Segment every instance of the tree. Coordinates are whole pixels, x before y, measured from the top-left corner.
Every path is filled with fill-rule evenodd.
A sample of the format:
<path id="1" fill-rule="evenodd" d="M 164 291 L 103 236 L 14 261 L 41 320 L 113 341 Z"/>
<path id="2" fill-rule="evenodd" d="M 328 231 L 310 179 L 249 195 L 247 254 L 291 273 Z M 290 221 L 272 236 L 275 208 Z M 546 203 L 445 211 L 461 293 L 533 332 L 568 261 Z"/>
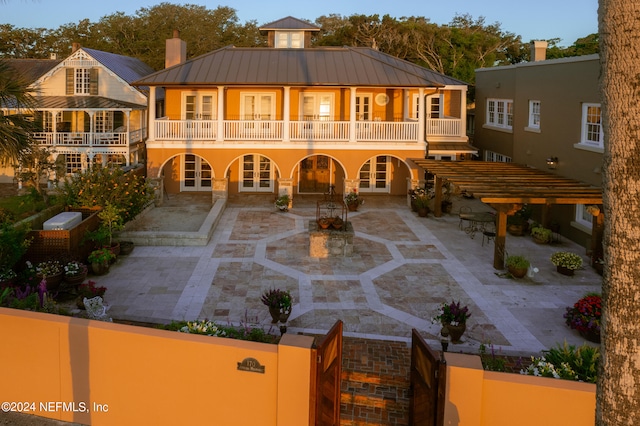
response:
<path id="1" fill-rule="evenodd" d="M 0 113 L 0 164 L 13 164 L 17 162 L 22 151 L 28 148 L 32 142 L 30 134 L 33 129 L 33 125 L 28 115 L 34 101 L 27 82 L 19 77 L 15 71 L 7 62 L 0 59 L 0 106 L 8 109 L 8 113 Z"/>
<path id="2" fill-rule="evenodd" d="M 604 245 L 605 267 L 603 285 L 602 345 L 602 360 L 598 379 L 596 425 L 640 425 L 640 323 L 637 318 L 640 295 L 640 253 L 638 239 L 640 227 L 640 163 L 637 158 L 640 147 L 639 118 L 640 114 L 640 38 L 640 8 L 635 0 L 600 0 L 598 8 L 601 75 L 600 84 L 604 136 L 603 205 L 605 218 Z"/>

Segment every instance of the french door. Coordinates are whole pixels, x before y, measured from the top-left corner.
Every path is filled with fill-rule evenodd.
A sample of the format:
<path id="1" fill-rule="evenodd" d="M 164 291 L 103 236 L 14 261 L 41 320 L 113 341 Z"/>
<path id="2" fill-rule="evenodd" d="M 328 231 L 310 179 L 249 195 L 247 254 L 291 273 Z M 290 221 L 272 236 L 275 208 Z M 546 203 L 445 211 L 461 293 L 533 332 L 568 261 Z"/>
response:
<path id="1" fill-rule="evenodd" d="M 189 93 L 185 94 L 183 100 L 184 104 L 182 109 L 184 116 L 183 118 L 187 120 L 211 120 L 215 119 L 215 115 L 216 97 L 215 93 L 208 93 L 204 92 L 202 93 Z"/>
<path id="2" fill-rule="evenodd" d="M 300 169 L 300 174 L 299 191 L 305 193 L 325 193 L 329 191 L 330 179 L 331 174 L 329 157 L 322 155 L 307 157 L 301 161 L 299 165 Z"/>
<path id="3" fill-rule="evenodd" d="M 240 167 L 239 192 L 269 192 L 273 191 L 273 174 L 271 161 L 266 157 L 259 155 L 250 154 L 242 156 Z"/>
<path id="4" fill-rule="evenodd" d="M 212 191 L 212 170 L 210 165 L 202 158 L 192 154 L 184 154 L 182 157 L 182 168 L 181 191 Z"/>
<path id="5" fill-rule="evenodd" d="M 360 94 L 356 96 L 356 106 L 355 104 L 356 112 L 356 120 L 361 121 L 368 121 L 372 119 L 372 94 Z"/>
<path id="6" fill-rule="evenodd" d="M 389 182 L 390 158 L 387 156 L 378 156 L 367 161 L 362 167 L 359 174 L 360 180 L 360 192 L 389 192 Z"/>

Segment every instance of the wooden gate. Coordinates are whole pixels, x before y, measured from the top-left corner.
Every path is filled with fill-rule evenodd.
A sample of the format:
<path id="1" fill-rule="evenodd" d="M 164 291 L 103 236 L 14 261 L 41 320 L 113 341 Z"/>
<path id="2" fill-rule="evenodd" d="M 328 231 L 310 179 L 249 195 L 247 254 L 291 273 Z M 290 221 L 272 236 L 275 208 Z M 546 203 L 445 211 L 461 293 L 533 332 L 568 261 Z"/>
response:
<path id="1" fill-rule="evenodd" d="M 444 425 L 444 410 L 446 383 L 446 364 L 443 357 L 440 361 L 435 352 L 431 350 L 417 331 L 413 328 L 412 333 L 411 366 L 410 373 L 410 399 L 409 424 L 415 426 L 439 426 Z"/>
<path id="2" fill-rule="evenodd" d="M 318 343 L 316 348 L 312 350 L 312 357 L 316 364 L 315 373 L 312 378 L 312 388 L 315 392 L 311 399 L 310 404 L 311 417 L 310 424 L 320 426 L 338 426 L 340 422 L 340 401 L 342 365 L 342 338 L 343 324 L 339 319 L 332 328 Z"/>

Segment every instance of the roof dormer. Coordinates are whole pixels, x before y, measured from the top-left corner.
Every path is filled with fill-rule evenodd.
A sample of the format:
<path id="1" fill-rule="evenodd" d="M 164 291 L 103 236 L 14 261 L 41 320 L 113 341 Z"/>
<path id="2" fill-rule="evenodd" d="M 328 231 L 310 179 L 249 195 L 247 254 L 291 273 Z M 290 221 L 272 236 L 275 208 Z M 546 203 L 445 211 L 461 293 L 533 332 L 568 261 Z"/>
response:
<path id="1" fill-rule="evenodd" d="M 268 37 L 268 47 L 275 48 L 307 48 L 311 47 L 311 33 L 320 31 L 320 28 L 307 22 L 289 16 L 285 18 L 272 22 L 263 26 L 259 29 L 262 33 L 266 33 Z"/>

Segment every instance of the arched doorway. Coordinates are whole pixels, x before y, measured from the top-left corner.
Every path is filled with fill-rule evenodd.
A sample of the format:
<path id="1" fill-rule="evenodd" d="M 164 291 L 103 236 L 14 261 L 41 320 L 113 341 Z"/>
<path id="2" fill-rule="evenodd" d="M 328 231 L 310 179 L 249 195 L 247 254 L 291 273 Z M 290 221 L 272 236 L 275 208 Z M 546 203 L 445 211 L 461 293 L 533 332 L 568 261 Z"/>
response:
<path id="1" fill-rule="evenodd" d="M 333 163 L 329 157 L 325 155 L 314 155 L 300 160 L 299 167 L 299 193 L 327 193 L 331 184 L 331 179 Z"/>

